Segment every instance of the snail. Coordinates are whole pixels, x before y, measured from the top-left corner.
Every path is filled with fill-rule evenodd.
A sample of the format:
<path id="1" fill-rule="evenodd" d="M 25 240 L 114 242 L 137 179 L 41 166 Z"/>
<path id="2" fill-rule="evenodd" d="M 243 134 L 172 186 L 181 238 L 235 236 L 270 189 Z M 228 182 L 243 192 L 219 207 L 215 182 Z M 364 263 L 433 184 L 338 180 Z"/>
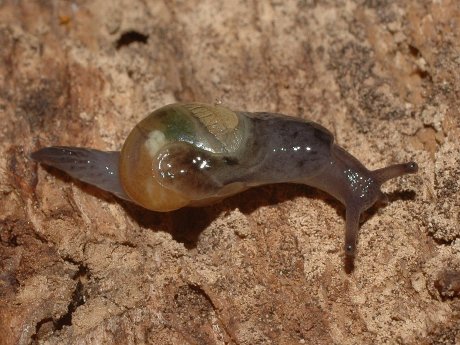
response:
<path id="1" fill-rule="evenodd" d="M 414 162 L 393 165 L 380 169 L 370 171 L 353 156 L 335 143 L 332 134 L 322 126 L 310 121 L 275 113 L 233 111 L 223 106 L 197 103 L 176 103 L 157 109 L 135 126 L 126 139 L 121 151 L 106 152 L 88 148 L 68 147 L 46 147 L 32 153 L 31 157 L 40 163 L 60 169 L 75 178 L 107 191 L 150 210 L 164 212 L 188 206 L 204 206 L 255 186 L 277 183 L 294 183 L 305 184 L 327 192 L 346 206 L 345 249 L 346 259 L 355 257 L 360 215 L 377 201 L 386 201 L 386 197 L 379 189 L 384 182 L 403 175 L 417 172 L 419 166 Z"/>

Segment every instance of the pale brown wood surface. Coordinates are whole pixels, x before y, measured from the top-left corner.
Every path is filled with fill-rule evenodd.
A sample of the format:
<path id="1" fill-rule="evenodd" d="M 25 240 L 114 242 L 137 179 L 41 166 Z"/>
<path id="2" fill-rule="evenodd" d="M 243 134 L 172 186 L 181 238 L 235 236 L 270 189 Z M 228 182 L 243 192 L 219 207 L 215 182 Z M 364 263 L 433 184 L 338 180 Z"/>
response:
<path id="1" fill-rule="evenodd" d="M 126 0 L 102 1 L 4 1 L 0 1 L 0 344 L 421 344 L 459 342 L 460 244 L 459 238 L 460 186 L 460 9 L 458 1 L 312 1 L 180 1 Z M 215 205 L 163 214 L 148 212 L 34 163 L 28 156 L 33 150 L 50 145 L 84 146 L 117 151 L 132 127 L 153 109 L 177 101 L 214 102 L 217 98 L 232 109 L 278 112 L 315 120 L 334 132 L 337 141 L 371 169 L 415 159 L 420 166 L 420 172 L 385 185 L 391 204 L 372 211 L 361 227 L 356 268 L 350 275 L 343 268 L 343 207 L 327 195 L 303 186 L 281 185 L 253 189 Z"/>

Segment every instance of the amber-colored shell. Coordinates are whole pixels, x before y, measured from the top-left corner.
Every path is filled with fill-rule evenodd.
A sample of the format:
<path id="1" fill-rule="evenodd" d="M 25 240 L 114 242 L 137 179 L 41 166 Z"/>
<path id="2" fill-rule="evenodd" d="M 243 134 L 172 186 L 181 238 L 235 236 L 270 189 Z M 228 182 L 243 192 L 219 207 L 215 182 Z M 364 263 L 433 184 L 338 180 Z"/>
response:
<path id="1" fill-rule="evenodd" d="M 138 124 L 131 132 L 125 142 L 121 152 L 120 165 L 120 176 L 123 187 L 130 198 L 145 208 L 158 211 L 168 211 L 180 208 L 192 203 L 199 204 L 200 199 L 204 199 L 215 193 L 219 186 L 203 180 L 206 176 L 201 176 L 201 182 L 197 183 L 195 190 L 193 184 L 189 184 L 189 188 L 184 188 L 180 180 L 196 178 L 197 172 L 189 173 L 190 168 L 182 167 L 180 160 L 184 158 L 174 152 L 200 151 L 207 154 L 210 162 L 213 155 L 237 152 L 243 144 L 246 131 L 244 121 L 234 112 L 224 107 L 197 103 L 183 104 L 178 103 L 166 106 L 156 110 Z"/>

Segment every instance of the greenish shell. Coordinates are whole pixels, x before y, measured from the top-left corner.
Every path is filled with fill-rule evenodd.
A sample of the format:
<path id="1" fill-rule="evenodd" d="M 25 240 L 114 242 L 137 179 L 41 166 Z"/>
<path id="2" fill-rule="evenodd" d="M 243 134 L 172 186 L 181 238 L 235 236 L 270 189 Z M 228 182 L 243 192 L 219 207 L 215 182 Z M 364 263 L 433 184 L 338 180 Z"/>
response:
<path id="1" fill-rule="evenodd" d="M 217 198 L 222 194 L 222 184 L 214 180 L 210 170 L 217 169 L 222 162 L 222 154 L 229 156 L 238 156 L 244 147 L 249 131 L 250 123 L 246 118 L 224 107 L 197 103 L 179 104 L 166 105 L 156 110 L 138 124 L 130 133 L 123 147 L 120 162 L 120 178 L 129 197 L 148 209 L 163 211 L 176 209 L 190 204 L 190 195 L 193 195 L 194 204 Z M 225 189 L 234 193 L 245 187 L 230 186 Z"/>

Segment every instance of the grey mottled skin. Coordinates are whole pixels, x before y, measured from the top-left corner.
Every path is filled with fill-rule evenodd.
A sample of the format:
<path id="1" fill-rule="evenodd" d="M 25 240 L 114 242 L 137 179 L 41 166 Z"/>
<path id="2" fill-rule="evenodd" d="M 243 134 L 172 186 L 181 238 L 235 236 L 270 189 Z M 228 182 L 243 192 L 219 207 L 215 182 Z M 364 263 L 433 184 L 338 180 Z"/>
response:
<path id="1" fill-rule="evenodd" d="M 241 155 L 246 158 L 241 163 L 247 171 L 241 173 L 240 179 L 255 185 L 260 184 L 290 182 L 305 181 L 305 177 L 310 177 L 320 174 L 330 160 L 330 149 L 334 139 L 329 131 L 315 123 L 279 114 L 267 113 L 242 113 L 252 119 L 252 136 L 245 153 Z"/>
<path id="2" fill-rule="evenodd" d="M 343 203 L 346 207 L 346 218 L 345 251 L 348 257 L 354 258 L 359 227 L 359 219 L 361 214 L 379 200 L 386 201 L 386 197 L 380 190 L 381 184 L 392 178 L 411 173 L 415 173 L 418 169 L 417 164 L 413 162 L 395 165 L 373 171 L 368 170 L 354 157 L 339 146 L 333 143 L 333 136 L 329 131 L 315 123 L 277 114 L 263 113 L 253 113 L 247 115 L 253 118 L 253 148 L 256 153 L 252 162 L 253 166 L 249 170 L 238 179 L 259 185 L 262 180 L 266 183 L 292 182 L 301 183 L 315 187 L 329 193 Z"/>
<path id="3" fill-rule="evenodd" d="M 125 193 L 120 183 L 118 170 L 118 166 L 120 151 L 110 151 L 106 152 L 87 148 L 67 147 L 61 147 L 60 146 L 43 148 L 32 153 L 30 158 L 63 171 L 75 178 L 82 181 L 96 186 L 101 189 L 109 192 L 123 199 L 131 200 Z"/>
<path id="4" fill-rule="evenodd" d="M 238 116 L 247 118 L 251 135 L 237 153 L 218 154 L 200 149 L 187 142 L 175 142 L 167 145 L 158 153 L 159 171 L 156 177 L 164 187 L 184 192 L 192 201 L 191 205 L 202 205 L 236 193 L 252 186 L 265 184 L 286 182 L 301 183 L 315 187 L 329 193 L 343 203 L 346 209 L 345 254 L 352 261 L 355 255 L 360 214 L 379 200 L 386 200 L 380 189 L 381 184 L 392 178 L 418 171 L 415 162 L 395 165 L 373 171 L 366 169 L 357 159 L 335 144 L 331 133 L 316 123 L 278 114 L 266 113 L 252 113 L 238 112 Z M 111 192 L 120 197 L 129 200 L 121 185 L 118 170 L 119 152 L 104 152 L 91 149 L 67 147 L 49 147 L 33 152 L 32 158 L 42 163 L 61 169 L 73 177 Z"/>

